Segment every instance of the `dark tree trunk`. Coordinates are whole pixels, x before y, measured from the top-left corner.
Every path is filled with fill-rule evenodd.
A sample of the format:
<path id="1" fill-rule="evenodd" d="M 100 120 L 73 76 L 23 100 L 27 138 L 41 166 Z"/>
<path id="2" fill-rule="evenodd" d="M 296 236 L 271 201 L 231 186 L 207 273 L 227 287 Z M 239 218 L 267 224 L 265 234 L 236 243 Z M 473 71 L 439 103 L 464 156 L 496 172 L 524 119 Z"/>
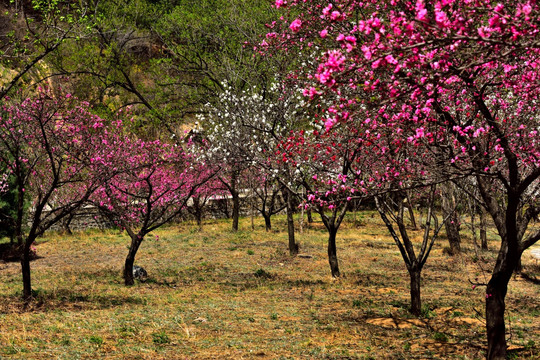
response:
<path id="1" fill-rule="evenodd" d="M 194 216 L 199 230 L 203 230 L 202 229 L 203 207 L 201 203 L 201 201 L 199 197 L 194 197 L 193 200 L 193 214 Z"/>
<path id="2" fill-rule="evenodd" d="M 291 256 L 296 256 L 299 251 L 298 245 L 295 240 L 294 220 L 293 216 L 292 195 L 291 191 L 287 189 L 287 218 L 289 246 L 289 251 Z"/>
<path id="3" fill-rule="evenodd" d="M 31 300 L 32 296 L 31 276 L 30 261 L 30 245 L 26 243 L 23 249 L 22 248 L 21 261 L 22 270 L 23 284 L 23 300 L 27 302 L 27 301 Z M 30 242 L 30 244 L 32 243 L 34 242 Z"/>
<path id="4" fill-rule="evenodd" d="M 270 215 L 268 215 L 264 213 L 262 213 L 265 222 L 266 232 L 271 231 L 272 227 L 271 223 L 271 219 Z"/>
<path id="5" fill-rule="evenodd" d="M 336 278 L 340 277 L 339 265 L 337 256 L 337 252 L 336 239 L 337 229 L 333 228 L 328 229 L 329 234 L 328 245 L 328 258 L 331 271 L 332 277 Z"/>
<path id="6" fill-rule="evenodd" d="M 448 219 L 445 223 L 445 228 L 450 247 L 450 254 L 453 255 L 459 254 L 461 251 L 460 243 L 461 245 L 461 239 L 459 231 L 460 226 L 459 223 L 459 219 L 454 212 Z"/>
<path id="7" fill-rule="evenodd" d="M 313 222 L 312 212 L 311 208 L 308 208 L 307 211 L 307 216 L 308 224 L 312 224 Z"/>
<path id="8" fill-rule="evenodd" d="M 74 212 L 67 216 L 67 217 L 63 224 L 63 232 L 68 235 L 72 235 L 72 230 L 70 229 L 70 225 L 75 215 L 75 213 Z"/>
<path id="9" fill-rule="evenodd" d="M 196 220 L 196 224 L 197 224 L 199 230 L 202 230 L 202 212 L 198 211 L 197 211 L 195 215 Z"/>
<path id="10" fill-rule="evenodd" d="M 137 252 L 141 244 L 143 237 L 139 235 L 132 236 L 131 245 L 126 258 L 125 263 L 123 275 L 126 286 L 134 285 L 133 268 Z"/>
<path id="11" fill-rule="evenodd" d="M 456 211 L 456 198 L 454 193 L 455 189 L 453 188 L 452 184 L 446 184 L 442 187 L 443 191 L 442 204 L 443 216 L 446 220 L 445 225 L 446 234 L 449 242 L 450 250 L 450 254 L 453 255 L 459 254 L 461 252 L 460 243 L 461 245 L 460 230 L 460 226 L 459 219 L 458 215 Z"/>
<path id="12" fill-rule="evenodd" d="M 480 232 L 481 246 L 483 250 L 488 250 L 487 233 L 487 219 L 485 211 L 481 208 L 480 217 Z"/>
<path id="13" fill-rule="evenodd" d="M 232 230 L 234 231 L 238 231 L 239 227 L 239 217 L 240 207 L 239 194 L 237 191 L 233 191 L 232 194 L 233 205 L 232 214 Z"/>
<path id="14" fill-rule="evenodd" d="M 511 276 L 512 272 L 508 273 L 504 273 L 500 272 L 493 275 L 487 286 L 486 293 L 486 323 L 488 346 L 487 360 L 501 360 L 506 359 L 506 348 L 507 348 L 504 316 L 505 310 L 505 298 L 507 291 L 507 286 Z"/>
<path id="15" fill-rule="evenodd" d="M 418 317 L 421 313 L 421 268 L 409 268 L 410 282 L 410 286 L 411 308 L 410 312 L 414 315 Z"/>

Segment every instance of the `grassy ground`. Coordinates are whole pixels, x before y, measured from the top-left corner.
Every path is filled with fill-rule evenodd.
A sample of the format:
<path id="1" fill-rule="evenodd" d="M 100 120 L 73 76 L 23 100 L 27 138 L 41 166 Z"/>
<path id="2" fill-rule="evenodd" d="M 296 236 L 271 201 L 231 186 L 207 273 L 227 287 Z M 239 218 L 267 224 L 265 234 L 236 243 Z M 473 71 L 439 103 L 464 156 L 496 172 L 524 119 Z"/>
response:
<path id="1" fill-rule="evenodd" d="M 298 235 L 302 253 L 313 258 L 288 257 L 285 232 L 265 233 L 262 220 L 256 218 L 256 231 L 249 230 L 249 218 L 241 222 L 242 231 L 233 234 L 227 221 L 208 221 L 201 232 L 189 224 L 165 228 L 153 234 L 142 245 L 136 263 L 146 268 L 151 278 L 128 289 L 122 285 L 121 270 L 128 243 L 126 235 L 118 231 L 80 233 L 69 236 L 50 234 L 38 242 L 37 251 L 41 258 L 32 262 L 33 280 L 37 300 L 24 310 L 19 298 L 21 294 L 20 268 L 18 263 L 0 263 L 0 359 L 343 359 L 481 359 L 484 355 L 484 294 L 482 288 L 473 289 L 468 280 L 482 281 L 489 275 L 481 269 L 490 269 L 496 252 L 485 252 L 475 256 L 469 239 L 465 238 L 465 255 L 451 258 L 443 254 L 444 238 L 437 244 L 423 272 L 423 316 L 419 319 L 408 316 L 408 277 L 398 251 L 376 214 L 366 212 L 356 216 L 356 225 L 349 219 L 338 234 L 338 252 L 343 278 L 335 281 L 330 277 L 325 248 L 326 234 L 320 222 Z M 540 347 L 540 311 L 539 286 L 519 276 L 512 279 L 507 299 L 507 322 L 513 359 L 539 359 Z M 540 278 L 540 266 L 527 252 L 524 256 L 525 273 Z M 285 229 L 285 219 L 276 218 L 275 229 Z M 492 250 L 497 247 L 496 236 L 490 231 Z"/>

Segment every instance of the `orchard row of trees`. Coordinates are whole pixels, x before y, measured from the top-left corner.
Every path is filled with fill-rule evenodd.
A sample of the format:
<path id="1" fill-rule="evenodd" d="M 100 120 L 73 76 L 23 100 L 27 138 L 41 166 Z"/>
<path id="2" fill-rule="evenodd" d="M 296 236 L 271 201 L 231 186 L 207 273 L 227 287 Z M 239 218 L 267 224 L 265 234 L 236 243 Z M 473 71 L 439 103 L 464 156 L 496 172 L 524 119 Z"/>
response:
<path id="1" fill-rule="evenodd" d="M 151 2 L 140 0 L 117 6 L 105 1 L 73 4 L 33 1 L 14 2 L 14 21 L 26 24 L 26 33 L 15 33 L 3 43 L 2 60 L 14 62 L 15 75 L 2 87 L 2 170 L 9 177 L 1 183 L 11 188 L 15 236 L 24 248 L 22 263 L 25 297 L 31 297 L 29 251 L 35 237 L 88 201 L 109 214 L 133 239 L 123 274 L 127 284 L 133 284 L 131 269 L 137 250 L 146 234 L 179 214 L 192 197 L 195 210 L 218 188 L 226 187 L 233 201 L 233 229 L 237 229 L 242 178 L 248 179 L 264 198 L 265 220 L 278 209 L 275 197 L 284 193 L 291 255 L 298 253 L 293 224 L 294 196 L 301 196 L 303 207 L 318 211 L 328 232 L 328 255 L 332 276 L 340 276 L 336 243 L 337 232 L 351 203 L 372 199 L 402 256 L 410 276 L 412 313 L 420 312 L 420 274 L 443 225 L 451 242 L 451 252 L 459 252 L 459 194 L 467 194 L 471 216 L 489 214 L 501 239 L 497 260 L 486 288 L 486 317 L 489 360 L 506 357 L 505 300 L 509 281 L 525 250 L 540 239 L 538 225 L 540 180 L 539 91 L 540 51 L 538 41 L 540 10 L 537 2 L 521 0 L 508 4 L 463 0 L 425 1 L 368 1 L 276 0 L 272 10 L 262 0 L 247 6 L 243 1 Z M 45 79 L 34 73 L 47 58 L 46 79 L 69 79 L 64 91 L 40 92 L 27 100 L 8 104 L 7 96 L 19 85 Z M 426 209 L 423 242 L 415 248 L 404 219 L 417 202 Z M 197 125 L 185 143 L 179 123 L 196 115 Z M 442 194 L 442 220 L 435 215 L 438 194 Z M 25 229 L 27 208 L 32 215 L 30 229 Z M 92 106 L 78 102 L 73 95 L 90 100 Z M 129 121 L 124 108 L 132 106 Z"/>
<path id="2" fill-rule="evenodd" d="M 374 195 L 381 214 L 400 250 L 411 274 L 411 287 L 429 252 L 428 229 L 420 252 L 416 257 L 403 224 L 403 207 L 398 205 L 398 213 L 394 218 L 399 231 L 394 231 L 392 223 L 385 215 L 383 193 L 449 182 L 460 185 L 459 179 L 468 179 L 469 186 L 461 188 L 471 196 L 475 196 L 492 218 L 501 239 L 499 255 L 486 288 L 486 316 L 489 359 L 504 359 L 506 355 L 504 312 L 508 283 L 525 249 L 540 240 L 540 230 L 531 224 L 539 213 L 540 160 L 538 108 L 540 52 L 537 39 L 540 10 L 536 1 L 518 1 L 510 4 L 470 1 L 362 1 L 276 0 L 275 7 L 285 9 L 286 16 L 272 26 L 262 51 L 267 56 L 280 52 L 300 54 L 306 65 L 289 75 L 291 80 L 299 84 L 319 112 L 319 122 L 324 128 L 322 134 L 314 133 L 314 138 L 325 142 L 320 146 L 327 156 L 345 165 L 339 172 L 329 175 L 331 187 L 322 187 L 319 194 L 362 193 Z M 289 136 L 287 162 L 301 164 L 306 160 L 295 158 L 296 154 L 319 144 L 300 131 Z"/>

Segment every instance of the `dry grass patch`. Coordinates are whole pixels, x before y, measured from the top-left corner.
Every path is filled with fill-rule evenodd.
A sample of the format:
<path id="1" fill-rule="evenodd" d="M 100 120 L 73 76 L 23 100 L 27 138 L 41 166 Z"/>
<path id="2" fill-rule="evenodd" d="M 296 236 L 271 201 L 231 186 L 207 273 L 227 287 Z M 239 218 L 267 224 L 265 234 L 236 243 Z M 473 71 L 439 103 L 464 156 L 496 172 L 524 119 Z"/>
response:
<path id="1" fill-rule="evenodd" d="M 408 277 L 398 251 L 376 216 L 368 212 L 357 214 L 357 227 L 346 223 L 338 234 L 338 253 L 343 279 L 331 279 L 326 256 L 326 233 L 319 222 L 298 235 L 302 253 L 312 257 L 288 257 L 286 232 L 265 232 L 262 221 L 257 219 L 255 231 L 249 230 L 249 219 L 245 219 L 238 234 L 230 232 L 228 221 L 208 221 L 201 232 L 189 224 L 168 227 L 155 232 L 142 245 L 136 262 L 149 272 L 149 280 L 129 288 L 123 286 L 121 271 L 129 239 L 118 231 L 78 233 L 70 237 L 50 234 L 38 242 L 37 251 L 42 258 L 32 261 L 33 281 L 37 299 L 26 309 L 19 300 L 21 289 L 18 263 L 0 263 L 0 358 L 18 359 L 313 359 L 482 359 L 485 340 L 483 325 L 484 302 L 482 289 L 473 290 L 468 280 L 486 276 L 482 269 L 489 269 L 494 256 L 491 252 L 475 255 L 470 244 L 464 243 L 465 255 L 451 259 L 443 253 L 443 240 L 436 245 L 423 273 L 423 317 L 417 320 L 408 314 Z M 511 281 L 507 304 L 510 343 L 518 350 L 511 356 L 524 359 L 537 358 L 540 342 L 540 304 L 537 285 L 520 276 Z M 525 256 L 523 261 L 527 275 L 540 276 L 534 260 Z M 274 224 L 275 229 L 285 229 L 285 219 L 279 217 Z M 491 247 L 495 248 L 497 239 L 492 239 Z"/>

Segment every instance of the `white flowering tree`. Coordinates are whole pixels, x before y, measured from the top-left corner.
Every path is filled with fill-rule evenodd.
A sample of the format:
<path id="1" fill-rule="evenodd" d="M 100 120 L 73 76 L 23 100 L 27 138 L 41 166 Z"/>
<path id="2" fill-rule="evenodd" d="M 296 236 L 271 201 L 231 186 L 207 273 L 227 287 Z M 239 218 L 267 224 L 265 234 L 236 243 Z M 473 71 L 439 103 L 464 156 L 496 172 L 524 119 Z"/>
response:
<path id="1" fill-rule="evenodd" d="M 247 169 L 254 168 L 258 170 L 259 177 L 269 181 L 274 179 L 284 186 L 288 205 L 287 209 L 289 226 L 289 249 L 292 256 L 298 253 L 298 247 L 294 238 L 294 229 L 292 217 L 293 209 L 292 202 L 297 182 L 295 178 L 296 169 L 291 168 L 286 162 L 276 159 L 276 151 L 291 130 L 296 127 L 301 119 L 298 110 L 302 105 L 299 94 L 294 90 L 288 90 L 277 82 L 267 88 L 236 91 L 227 84 L 222 84 L 225 90 L 217 103 L 207 105 L 205 114 L 199 115 L 199 120 L 204 128 L 205 138 L 208 142 L 208 148 L 204 156 L 208 157 L 207 161 L 222 164 L 223 168 L 221 180 L 233 197 L 233 229 L 237 229 L 237 218 L 239 211 L 239 197 L 242 178 L 248 175 Z"/>

